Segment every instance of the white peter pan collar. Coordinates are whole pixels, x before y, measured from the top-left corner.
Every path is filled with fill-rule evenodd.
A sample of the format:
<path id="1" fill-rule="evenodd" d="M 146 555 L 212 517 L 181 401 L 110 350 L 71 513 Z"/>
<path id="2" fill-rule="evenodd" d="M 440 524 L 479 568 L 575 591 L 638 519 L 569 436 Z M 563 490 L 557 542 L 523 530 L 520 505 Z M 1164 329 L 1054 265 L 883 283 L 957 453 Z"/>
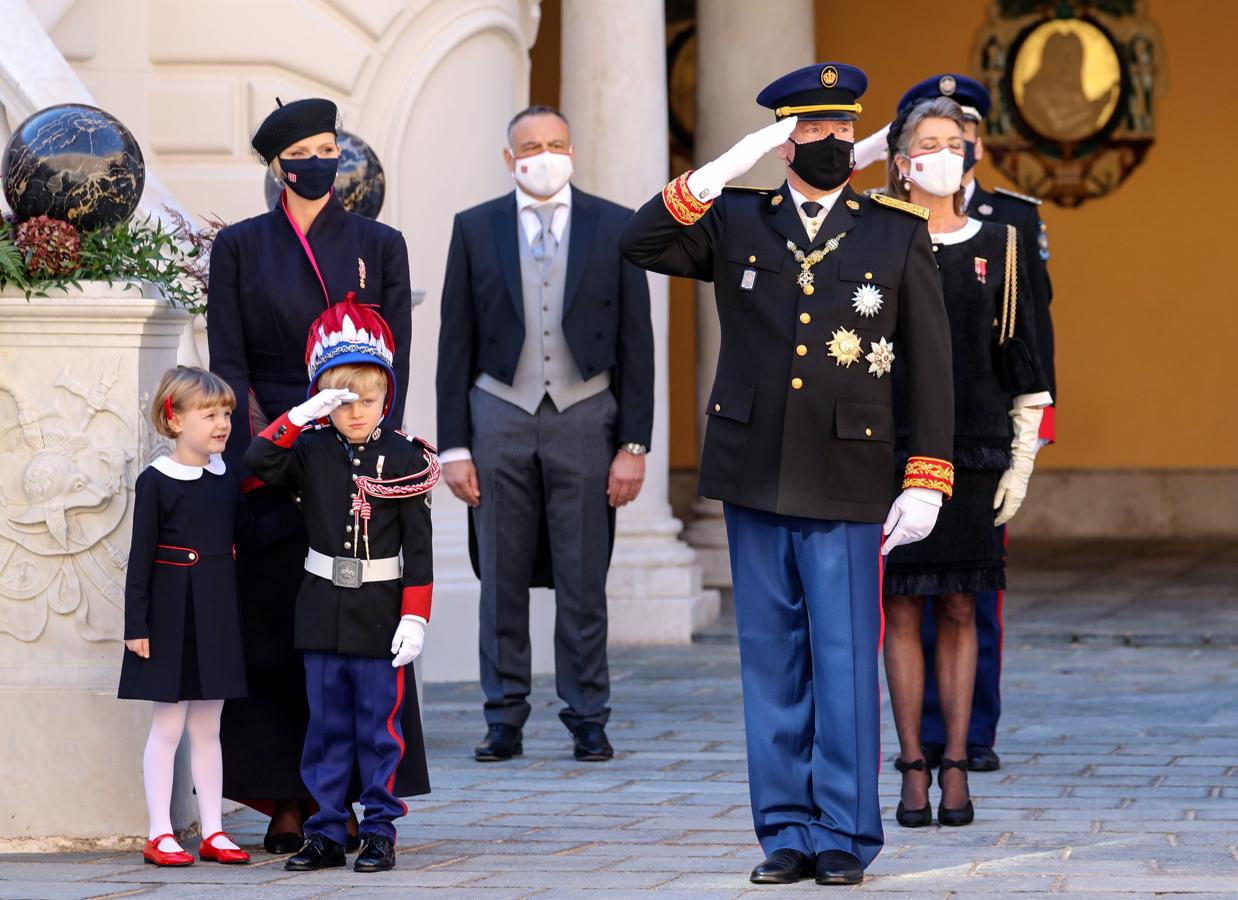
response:
<path id="1" fill-rule="evenodd" d="M 150 465 L 163 474 L 176 480 L 191 481 L 200 478 L 204 469 L 215 475 L 223 475 L 226 470 L 226 464 L 219 454 L 211 454 L 207 466 L 195 466 L 182 464 L 165 455 L 153 460 Z"/>
<path id="2" fill-rule="evenodd" d="M 969 217 L 963 227 L 952 232 L 929 234 L 933 244 L 946 245 L 952 245 L 962 243 L 974 237 L 981 229 L 982 221 Z"/>

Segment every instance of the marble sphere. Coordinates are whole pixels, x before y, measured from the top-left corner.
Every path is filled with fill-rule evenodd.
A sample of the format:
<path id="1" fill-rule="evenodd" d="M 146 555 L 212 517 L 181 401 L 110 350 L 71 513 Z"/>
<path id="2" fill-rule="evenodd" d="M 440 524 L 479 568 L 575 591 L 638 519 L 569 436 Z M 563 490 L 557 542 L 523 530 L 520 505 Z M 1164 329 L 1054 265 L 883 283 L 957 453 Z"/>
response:
<path id="1" fill-rule="evenodd" d="M 345 209 L 357 214 L 373 219 L 377 217 L 382 207 L 385 195 L 385 173 L 376 153 L 364 140 L 346 131 L 340 131 L 336 137 L 341 150 L 340 162 L 334 185 L 335 191 Z M 279 201 L 281 187 L 268 167 L 264 187 L 265 197 L 268 207 L 273 208 Z"/>
<path id="2" fill-rule="evenodd" d="M 60 104 L 38 111 L 16 127 L 0 158 L 0 174 L 5 198 L 19 221 L 44 214 L 70 223 L 81 232 L 113 226 L 132 215 L 144 190 L 145 168 L 141 149 L 130 131 L 114 117 L 99 108 L 81 104 Z"/>

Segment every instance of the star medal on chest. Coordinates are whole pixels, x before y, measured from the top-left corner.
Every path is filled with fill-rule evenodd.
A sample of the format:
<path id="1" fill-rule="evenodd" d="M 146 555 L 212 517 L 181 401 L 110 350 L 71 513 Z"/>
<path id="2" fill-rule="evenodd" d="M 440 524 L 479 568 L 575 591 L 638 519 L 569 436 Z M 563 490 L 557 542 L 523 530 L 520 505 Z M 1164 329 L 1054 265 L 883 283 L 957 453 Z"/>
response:
<path id="1" fill-rule="evenodd" d="M 810 270 L 838 247 L 842 239 L 847 235 L 845 231 L 831 238 L 821 247 L 807 255 L 790 240 L 786 241 L 786 246 L 792 253 L 796 261 L 801 266 L 801 271 L 796 280 L 805 295 L 811 296 L 814 292 L 814 274 Z"/>
<path id="2" fill-rule="evenodd" d="M 987 274 L 987 259 L 979 257 L 975 257 L 974 262 L 977 281 L 982 284 L 986 284 Z"/>
<path id="3" fill-rule="evenodd" d="M 878 287 L 870 283 L 866 283 L 858 286 L 852 298 L 852 307 L 863 317 L 872 317 L 877 315 L 881 310 L 884 298 Z"/>
<path id="4" fill-rule="evenodd" d="M 870 364 L 868 372 L 879 379 L 885 374 L 890 372 L 895 358 L 893 342 L 889 342 L 883 337 L 877 342 L 870 342 L 872 351 L 864 357 Z"/>
<path id="5" fill-rule="evenodd" d="M 859 359 L 862 353 L 862 345 L 858 335 L 849 329 L 841 327 L 832 333 L 832 339 L 827 345 L 829 355 L 835 359 L 837 365 L 848 367 Z"/>
<path id="6" fill-rule="evenodd" d="M 363 258 L 359 257 L 357 258 L 358 270 L 358 285 L 360 289 L 364 289 L 366 286 L 366 279 L 367 275 L 365 262 Z"/>

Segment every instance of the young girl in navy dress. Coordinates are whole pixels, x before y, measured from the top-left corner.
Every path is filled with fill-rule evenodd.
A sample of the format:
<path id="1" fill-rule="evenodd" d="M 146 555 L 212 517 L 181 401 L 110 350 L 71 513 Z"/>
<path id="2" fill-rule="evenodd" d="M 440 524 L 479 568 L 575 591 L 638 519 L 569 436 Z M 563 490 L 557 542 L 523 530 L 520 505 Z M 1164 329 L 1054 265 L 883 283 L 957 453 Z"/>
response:
<path id="1" fill-rule="evenodd" d="M 195 860 L 172 836 L 170 809 L 175 754 L 184 730 L 189 732 L 191 765 L 203 833 L 199 858 L 224 863 L 248 863 L 249 857 L 222 829 L 222 762 L 218 730 L 224 700 L 246 696 L 246 686 L 236 587 L 233 538 L 237 488 L 220 455 L 226 444 L 235 397 L 228 384 L 203 369 L 179 367 L 164 374 L 150 412 L 156 431 L 176 441 L 172 454 L 156 459 L 137 477 L 130 556 L 125 595 L 125 646 L 118 697 L 154 701 L 151 729 L 143 757 L 144 783 L 150 822 L 144 861 L 161 866 L 188 866 Z"/>

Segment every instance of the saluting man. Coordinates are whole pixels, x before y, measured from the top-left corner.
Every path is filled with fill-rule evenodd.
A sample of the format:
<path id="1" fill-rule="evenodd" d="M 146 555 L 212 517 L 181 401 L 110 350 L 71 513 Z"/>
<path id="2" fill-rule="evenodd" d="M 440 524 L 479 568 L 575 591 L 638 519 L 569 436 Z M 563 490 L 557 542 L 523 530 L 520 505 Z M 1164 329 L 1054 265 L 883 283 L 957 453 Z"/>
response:
<path id="1" fill-rule="evenodd" d="M 751 872 L 753 883 L 789 883 L 814 874 L 819 884 L 856 884 L 884 844 L 878 796 L 879 712 L 880 552 L 927 536 L 952 485 L 953 398 L 949 330 L 923 208 L 886 197 L 861 198 L 846 185 L 853 167 L 854 124 L 868 77 L 853 66 L 822 62 L 785 75 L 762 90 L 756 102 L 774 111 L 776 123 L 749 135 L 713 162 L 676 179 L 637 212 L 620 237 L 622 250 L 635 263 L 656 272 L 714 282 L 721 327 L 721 344 L 700 468 L 700 494 L 724 502 L 740 643 L 751 797 L 755 831 L 767 858 Z M 910 375 L 911 451 L 899 494 L 895 468 L 890 370 L 897 356 Z M 786 182 L 776 192 L 723 188 L 773 149 L 787 164 Z"/>
<path id="2" fill-rule="evenodd" d="M 1054 340 L 1050 308 L 1052 289 L 1047 267 L 1049 257 L 1047 232 L 1039 214 L 1040 200 L 1000 188 L 988 192 L 977 182 L 974 166 L 985 155 L 979 124 L 989 116 L 991 96 L 980 82 L 958 73 L 945 73 L 922 80 L 905 93 L 898 105 L 899 112 L 920 100 L 944 96 L 959 103 L 964 113 L 965 163 L 964 185 L 968 214 L 980 220 L 1015 226 L 1026 251 L 1028 281 L 1034 305 L 1037 352 L 1053 398 L 1057 397 L 1054 364 Z M 1000 768 L 1000 760 L 994 749 L 1001 710 L 1000 679 L 1002 664 L 1002 591 L 975 594 L 978 641 L 978 659 L 967 751 L 970 771 L 992 771 Z M 937 767 L 945 744 L 945 730 L 932 660 L 936 642 L 935 617 L 927 613 L 923 618 L 922 630 L 926 659 L 926 686 L 921 738 L 929 768 Z M 1040 445 L 1054 441 L 1053 407 L 1045 409 L 1040 431 Z"/>

